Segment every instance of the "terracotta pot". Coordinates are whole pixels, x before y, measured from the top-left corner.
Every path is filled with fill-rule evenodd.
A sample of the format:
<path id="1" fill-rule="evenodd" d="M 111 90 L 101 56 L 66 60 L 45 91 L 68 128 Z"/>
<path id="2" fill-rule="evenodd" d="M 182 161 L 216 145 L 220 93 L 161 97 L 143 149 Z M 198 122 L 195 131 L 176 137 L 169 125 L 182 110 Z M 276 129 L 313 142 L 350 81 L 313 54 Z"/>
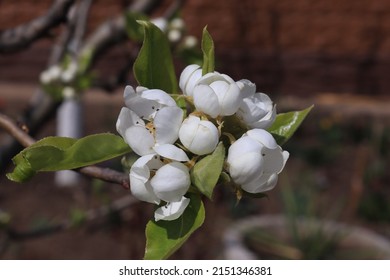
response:
<path id="1" fill-rule="evenodd" d="M 357 248 L 362 254 L 352 256 L 351 259 L 361 258 L 364 259 L 390 259 L 390 241 L 383 237 L 371 231 L 366 229 L 332 221 L 328 221 L 311 219 L 304 219 L 302 218 L 296 221 L 296 229 L 301 234 L 309 234 L 320 229 L 323 236 L 335 236 L 336 234 L 340 237 L 337 244 L 342 248 Z M 288 222 L 286 217 L 282 215 L 263 215 L 265 216 L 252 217 L 241 220 L 231 226 L 225 233 L 223 237 L 224 253 L 224 259 L 257 259 L 262 258 L 266 259 L 268 257 L 261 257 L 252 250 L 249 249 L 245 241 L 248 232 L 259 229 L 263 232 L 265 231 L 280 240 L 286 240 L 291 239 L 291 233 L 288 229 Z M 299 259 L 303 256 L 297 248 L 290 246 L 280 246 L 276 244 L 264 243 L 264 247 L 268 250 L 282 251 L 286 258 Z M 365 252 L 369 254 L 363 254 Z"/>

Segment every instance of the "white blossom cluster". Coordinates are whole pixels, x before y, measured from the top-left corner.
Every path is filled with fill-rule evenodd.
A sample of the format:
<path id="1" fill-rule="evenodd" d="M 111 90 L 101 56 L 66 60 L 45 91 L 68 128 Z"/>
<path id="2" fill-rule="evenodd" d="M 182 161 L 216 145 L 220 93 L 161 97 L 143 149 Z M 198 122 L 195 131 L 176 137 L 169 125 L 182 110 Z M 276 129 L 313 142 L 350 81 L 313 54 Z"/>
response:
<path id="1" fill-rule="evenodd" d="M 186 26 L 184 20 L 180 18 L 175 18 L 169 21 L 163 17 L 159 17 L 151 20 L 151 22 L 159 28 L 163 32 L 167 34 L 167 38 L 171 43 L 176 44 L 180 42 L 184 48 L 190 49 L 196 47 L 198 43 L 198 39 L 194 36 L 190 35 L 186 35 Z"/>
<path id="2" fill-rule="evenodd" d="M 69 99 L 75 97 L 76 91 L 72 84 L 76 77 L 78 69 L 78 64 L 74 61 L 72 61 L 64 68 L 58 65 L 54 65 L 43 71 L 40 75 L 40 80 L 43 85 L 47 85 L 54 84 L 60 85 L 63 87 L 62 91 L 62 95 L 65 99 Z"/>
<path id="3" fill-rule="evenodd" d="M 140 156 L 131 167 L 129 176 L 132 194 L 140 200 L 161 205 L 155 212 L 155 220 L 173 220 L 179 218 L 189 203 L 189 199 L 185 196 L 191 185 L 190 170 L 195 159 L 213 152 L 225 132 L 229 133 L 229 127 L 223 127 L 224 117 L 235 115 L 248 129 L 243 135 L 229 146 L 226 161 L 226 169 L 233 181 L 248 193 L 258 193 L 272 189 L 277 183 L 278 174 L 282 171 L 289 155 L 288 151 L 283 151 L 270 133 L 265 130 L 272 124 L 276 116 L 276 109 L 267 94 L 256 92 L 256 85 L 248 80 L 235 81 L 227 75 L 214 72 L 203 75 L 201 67 L 197 65 L 188 65 L 181 74 L 179 84 L 185 98 L 193 104 L 195 110 L 187 116 L 170 95 L 162 90 L 127 86 L 124 92 L 125 106 L 121 110 L 116 124 L 117 130 L 134 152 Z"/>

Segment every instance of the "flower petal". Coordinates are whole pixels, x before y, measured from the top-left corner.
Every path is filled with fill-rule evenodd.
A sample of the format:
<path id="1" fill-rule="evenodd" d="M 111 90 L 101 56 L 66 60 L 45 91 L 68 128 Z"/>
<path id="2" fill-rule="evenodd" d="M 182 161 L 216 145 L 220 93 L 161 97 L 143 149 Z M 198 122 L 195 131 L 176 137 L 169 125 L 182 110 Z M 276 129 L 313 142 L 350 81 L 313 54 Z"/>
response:
<path id="1" fill-rule="evenodd" d="M 267 148 L 270 149 L 276 149 L 278 146 L 275 140 L 271 134 L 265 130 L 263 129 L 253 129 L 246 132 L 247 137 L 248 136 L 262 144 Z"/>
<path id="2" fill-rule="evenodd" d="M 243 154 L 239 157 L 235 158 L 235 160 L 229 162 L 229 172 L 234 182 L 238 184 L 245 184 L 249 183 L 254 180 L 263 173 L 263 166 L 264 162 L 263 158 L 261 154 L 252 152 L 253 153 L 247 153 Z"/>
<path id="3" fill-rule="evenodd" d="M 267 115 L 266 115 L 261 119 L 257 121 L 252 122 L 248 122 L 247 125 L 251 128 L 257 128 L 266 129 L 272 125 L 276 118 L 276 106 L 273 106 L 272 110 L 270 111 L 268 111 Z"/>
<path id="4" fill-rule="evenodd" d="M 237 85 L 240 89 L 242 98 L 246 98 L 251 96 L 255 94 L 256 90 L 256 85 L 250 81 L 246 79 L 243 79 L 236 82 Z"/>
<path id="5" fill-rule="evenodd" d="M 218 98 L 214 91 L 210 86 L 206 85 L 199 85 L 194 88 L 193 94 L 194 100 L 194 104 L 197 109 L 198 110 L 203 112 L 209 115 L 214 118 L 216 118 L 220 113 L 220 107 L 219 103 Z"/>
<path id="6" fill-rule="evenodd" d="M 158 108 L 161 106 L 156 101 L 143 98 L 139 96 L 137 96 L 133 98 L 132 97 L 131 101 L 126 103 L 126 106 L 135 112 L 140 118 L 150 120 L 153 118 L 156 112 L 156 108 Z"/>
<path id="7" fill-rule="evenodd" d="M 173 98 L 169 96 L 166 92 L 158 89 L 154 89 L 150 90 L 144 87 L 137 87 L 135 92 L 131 86 L 127 86 L 124 93 L 125 103 L 127 107 L 135 112 L 139 116 L 144 119 L 151 120 L 159 109 L 166 106 L 176 106 L 176 103 Z"/>
<path id="8" fill-rule="evenodd" d="M 156 169 L 160 168 L 163 164 L 157 157 L 157 156 L 152 154 L 150 155 L 143 156 L 136 160 L 132 166 L 129 174 L 131 191 L 134 196 L 140 200 L 152 203 L 160 204 L 160 200 L 154 193 L 149 181 L 150 175 L 150 171 Z"/>
<path id="9" fill-rule="evenodd" d="M 153 188 L 155 194 L 161 199 L 168 202 L 175 202 L 180 201 L 181 197 L 188 191 L 190 184 L 189 170 L 184 164 L 177 162 L 172 162 L 165 165 L 158 169 L 154 177 L 150 181 Z"/>
<path id="10" fill-rule="evenodd" d="M 168 203 L 164 206 L 161 207 L 156 210 L 154 215 L 155 219 L 155 221 L 162 220 L 167 220 L 169 221 L 174 220 L 180 217 L 183 213 L 188 205 L 189 205 L 190 199 L 183 196 L 181 200 L 177 202 L 172 202 Z"/>
<path id="11" fill-rule="evenodd" d="M 259 103 L 256 103 L 256 97 L 252 96 L 253 97 L 243 99 L 243 100 L 238 111 L 237 112 L 238 117 L 244 121 L 246 123 L 252 123 L 257 121 L 261 119 L 266 116 L 268 112 L 267 111 L 264 107 L 265 106 L 259 106 Z"/>
<path id="12" fill-rule="evenodd" d="M 142 201 L 148 202 L 151 203 L 158 204 L 160 203 L 160 199 L 154 194 L 153 189 L 150 184 L 150 182 L 144 182 L 141 180 L 137 178 L 131 177 L 131 174 L 130 176 L 130 189 L 133 196 Z"/>
<path id="13" fill-rule="evenodd" d="M 129 145 L 132 150 L 139 155 L 142 156 L 155 153 L 154 152 L 153 147 L 155 145 L 155 141 L 153 135 L 143 126 L 133 126 L 129 128 L 128 128 L 125 133 L 125 140 Z"/>
<path id="14" fill-rule="evenodd" d="M 169 94 L 162 90 L 158 89 L 149 89 L 151 90 L 146 90 L 141 93 L 140 96 L 141 97 L 148 100 L 155 101 L 159 104 L 165 106 L 176 106 L 176 102 L 174 100 Z"/>
<path id="15" fill-rule="evenodd" d="M 226 91 L 223 95 L 217 94 L 219 101 L 221 109 L 220 115 L 223 116 L 228 116 L 232 115 L 237 112 L 238 109 L 242 100 L 240 89 L 238 87 L 235 83 L 231 84 L 230 84 Z"/>
<path id="16" fill-rule="evenodd" d="M 287 160 L 289 153 L 286 151 L 284 151 L 279 147 L 273 150 L 265 148 L 262 151 L 262 152 L 264 159 L 264 172 L 270 174 L 274 173 L 278 174 L 282 171 Z"/>
<path id="17" fill-rule="evenodd" d="M 145 183 L 150 177 L 150 170 L 155 171 L 164 165 L 163 163 L 156 154 L 150 154 L 141 157 L 136 160 L 133 164 L 130 170 L 130 175 L 141 180 Z"/>
<path id="18" fill-rule="evenodd" d="M 241 188 L 245 191 L 249 192 L 250 193 L 258 193 L 267 191 L 272 189 L 276 186 L 278 179 L 278 175 L 276 174 L 263 174 L 262 176 L 257 179 L 259 180 L 255 180 L 249 183 L 241 185 Z"/>
<path id="19" fill-rule="evenodd" d="M 199 79 L 198 84 L 209 85 L 214 82 L 219 81 L 223 81 L 229 83 L 230 81 L 231 80 L 227 80 L 226 77 L 230 78 L 230 77 L 222 75 L 218 72 L 214 71 L 215 72 L 208 73 L 205 75 L 200 78 L 202 79 Z M 234 82 L 233 79 L 232 82 Z"/>
<path id="20" fill-rule="evenodd" d="M 204 120 L 201 121 L 199 117 L 194 116 L 190 115 L 187 119 L 185 119 L 179 131 L 179 138 L 183 145 L 193 153 L 199 155 L 204 155 L 210 153 L 214 151 L 218 143 L 219 139 L 219 134 L 218 130 L 212 122 Z"/>
<path id="21" fill-rule="evenodd" d="M 179 133 L 179 138 L 182 144 L 186 147 L 192 146 L 191 145 L 198 127 L 200 122 L 200 118 L 192 115 L 189 116 L 189 117 L 184 120 L 180 128 Z"/>
<path id="22" fill-rule="evenodd" d="M 165 158 L 172 159 L 172 160 L 184 162 L 189 161 L 189 159 L 186 153 L 181 149 L 171 144 L 164 144 L 162 145 L 158 145 L 154 147 L 154 149 L 158 155 L 159 155 Z"/>
<path id="23" fill-rule="evenodd" d="M 116 128 L 119 134 L 123 137 L 126 142 L 127 143 L 128 143 L 125 138 L 126 130 L 130 127 L 136 125 L 144 125 L 144 121 L 139 118 L 136 113 L 125 107 L 124 106 L 121 110 L 116 123 Z"/>
<path id="24" fill-rule="evenodd" d="M 253 139 L 248 136 L 244 136 L 235 141 L 230 147 L 229 146 L 227 162 L 232 162 L 237 158 L 238 158 L 244 154 L 249 153 L 258 153 L 260 156 L 263 146 L 259 142 Z"/>
<path id="25" fill-rule="evenodd" d="M 180 76 L 179 82 L 179 86 L 182 91 L 184 95 L 188 95 L 192 96 L 192 94 L 188 94 L 189 90 L 192 93 L 193 88 L 195 85 L 197 81 L 201 76 L 202 72 L 199 65 L 193 64 L 192 65 L 188 65 L 182 72 Z M 195 75 L 194 76 L 194 77 L 191 76 Z M 199 74 L 200 71 L 200 76 Z"/>
<path id="26" fill-rule="evenodd" d="M 178 138 L 179 130 L 181 125 L 183 121 L 183 112 L 181 108 L 174 106 L 176 107 L 165 107 L 159 110 L 156 114 L 154 120 L 154 125 L 156 129 L 155 133 L 156 143 L 159 144 L 173 144 Z"/>
<path id="27" fill-rule="evenodd" d="M 137 96 L 135 91 L 133 87 L 128 85 L 129 86 L 126 86 L 124 91 L 124 95 L 123 95 L 126 106 L 131 100 L 131 99 L 135 98 Z"/>

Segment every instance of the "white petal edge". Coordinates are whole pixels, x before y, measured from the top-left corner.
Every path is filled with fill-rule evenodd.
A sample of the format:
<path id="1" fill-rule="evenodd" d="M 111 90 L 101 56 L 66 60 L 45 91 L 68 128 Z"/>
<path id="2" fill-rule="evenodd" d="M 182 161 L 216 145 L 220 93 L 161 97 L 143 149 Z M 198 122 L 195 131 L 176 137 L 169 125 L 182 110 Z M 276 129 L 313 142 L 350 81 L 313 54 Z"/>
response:
<path id="1" fill-rule="evenodd" d="M 159 145 L 154 147 L 155 152 L 162 157 L 177 161 L 184 162 L 189 161 L 189 159 L 186 153 L 181 149 L 177 147 L 172 144 L 162 144 L 164 145 Z"/>
<path id="2" fill-rule="evenodd" d="M 183 94 L 187 95 L 186 90 L 187 85 L 189 81 L 189 80 L 196 70 L 200 69 L 201 68 L 199 65 L 193 64 L 191 65 L 187 65 L 189 66 L 185 67 L 180 76 L 179 81 L 179 86 L 180 88 L 183 92 Z"/>
<path id="3" fill-rule="evenodd" d="M 116 123 L 116 128 L 119 134 L 125 139 L 126 143 L 128 143 L 125 138 L 126 132 L 126 130 L 130 127 L 138 124 L 142 126 L 143 124 L 144 126 L 144 121 L 138 117 L 136 113 L 129 109 L 125 107 L 122 107 Z"/>
<path id="4" fill-rule="evenodd" d="M 217 96 L 214 91 L 210 86 L 206 85 L 199 85 L 195 87 L 193 92 L 194 104 L 197 109 L 198 110 L 203 112 L 209 115 L 214 118 L 216 118 L 220 113 L 220 104 Z"/>
<path id="5" fill-rule="evenodd" d="M 156 210 L 154 215 L 155 219 L 155 221 L 163 220 L 172 221 L 170 220 L 175 220 L 181 216 L 184 212 L 188 205 L 189 205 L 190 199 L 183 196 L 181 200 L 177 202 L 173 202 L 169 203 L 166 205 L 161 207 Z"/>
<path id="6" fill-rule="evenodd" d="M 191 115 L 185 119 L 182 124 L 179 130 L 179 138 L 182 144 L 187 148 L 191 146 L 193 140 L 199 124 L 200 122 L 200 118 L 192 115 Z"/>
<path id="7" fill-rule="evenodd" d="M 249 80 L 245 79 L 243 79 L 236 82 L 237 85 L 240 89 L 242 98 L 246 98 L 252 96 L 256 91 L 256 85 Z"/>
<path id="8" fill-rule="evenodd" d="M 149 89 L 151 90 L 146 90 L 141 93 L 140 96 L 141 97 L 146 99 L 155 101 L 160 104 L 166 106 L 176 106 L 176 102 L 174 100 L 169 94 L 162 90 L 158 89 Z"/>
<path id="9" fill-rule="evenodd" d="M 246 135 L 254 139 L 265 146 L 266 148 L 271 149 L 276 149 L 278 146 L 275 140 L 271 134 L 265 130 L 263 129 L 253 129 L 246 132 Z"/>

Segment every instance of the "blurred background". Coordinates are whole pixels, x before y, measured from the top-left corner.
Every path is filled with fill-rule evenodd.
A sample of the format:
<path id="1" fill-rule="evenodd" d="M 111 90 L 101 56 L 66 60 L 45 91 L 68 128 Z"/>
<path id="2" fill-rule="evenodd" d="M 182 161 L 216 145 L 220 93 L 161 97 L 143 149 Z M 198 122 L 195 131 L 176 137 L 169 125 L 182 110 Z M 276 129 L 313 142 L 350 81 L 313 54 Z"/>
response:
<path id="1" fill-rule="evenodd" d="M 290 157 L 275 189 L 269 192 L 267 198 L 257 199 L 244 198 L 237 204 L 234 194 L 221 186 L 216 191 L 213 201 L 206 201 L 206 222 L 172 258 L 183 259 L 226 259 L 224 236 L 236 223 L 253 216 L 280 215 L 287 217 L 289 226 L 281 230 L 285 234 L 298 226 L 297 219 L 306 217 L 346 224 L 378 236 L 385 248 L 390 236 L 390 70 L 390 2 L 384 0 L 278 1 L 258 0 L 224 1 L 220 0 L 154 1 L 101 0 L 91 1 L 22 1 L 0 0 L 0 111 L 28 127 L 35 139 L 57 134 L 58 122 L 56 112 L 60 105 L 52 100 L 48 108 L 42 109 L 48 95 L 42 95 L 42 72 L 62 61 L 65 52 L 73 59 L 89 44 L 100 44 L 89 70 L 91 78 L 80 99 L 83 121 L 79 124 L 82 135 L 105 132 L 115 133 L 115 122 L 123 103 L 122 95 L 125 84 L 136 85 L 130 69 L 141 44 L 126 32 L 124 13 L 143 14 L 152 19 L 165 17 L 170 23 L 175 16 L 181 18 L 180 37 L 170 35 L 178 75 L 187 63 L 196 61 L 203 27 L 207 25 L 215 43 L 217 71 L 226 73 L 236 80 L 246 78 L 257 84 L 257 91 L 267 93 L 277 105 L 278 113 L 303 109 L 313 104 L 314 108 L 295 135 L 283 148 L 290 152 Z M 9 158 L 18 148 L 5 131 L 0 129 L 1 159 L 0 202 L 0 259 L 142 259 L 145 242 L 144 229 L 153 212 L 152 206 L 132 200 L 128 192 L 117 185 L 79 176 L 72 187 L 60 187 L 53 173 L 38 174 L 29 183 L 19 184 L 7 180 L 4 174 L 12 169 Z M 303 234 L 307 238 L 287 238 L 286 242 L 256 234 L 244 238 L 259 258 L 338 258 L 330 253 L 335 247 L 335 233 L 327 238 L 321 226 L 314 235 Z M 17 28 L 45 15 L 52 10 L 52 16 L 60 15 L 49 28 L 27 43 L 7 45 L 13 37 L 5 32 L 12 29 L 18 38 Z M 71 21 L 84 4 L 87 9 L 85 28 L 79 38 L 75 27 L 73 41 L 65 38 Z M 346 258 L 370 258 L 364 254 L 369 248 L 342 255 Z M 121 170 L 120 160 L 113 160 L 102 165 Z M 305 246 L 319 254 L 303 254 Z M 108 37 L 101 43 L 98 34 Z M 55 50 L 62 47 L 64 51 L 59 55 Z M 47 110 L 40 116 L 36 109 Z M 297 254 L 290 254 L 292 246 L 296 249 Z M 267 247 L 265 256 L 259 247 Z M 53 10 L 62 3 L 56 14 Z"/>

